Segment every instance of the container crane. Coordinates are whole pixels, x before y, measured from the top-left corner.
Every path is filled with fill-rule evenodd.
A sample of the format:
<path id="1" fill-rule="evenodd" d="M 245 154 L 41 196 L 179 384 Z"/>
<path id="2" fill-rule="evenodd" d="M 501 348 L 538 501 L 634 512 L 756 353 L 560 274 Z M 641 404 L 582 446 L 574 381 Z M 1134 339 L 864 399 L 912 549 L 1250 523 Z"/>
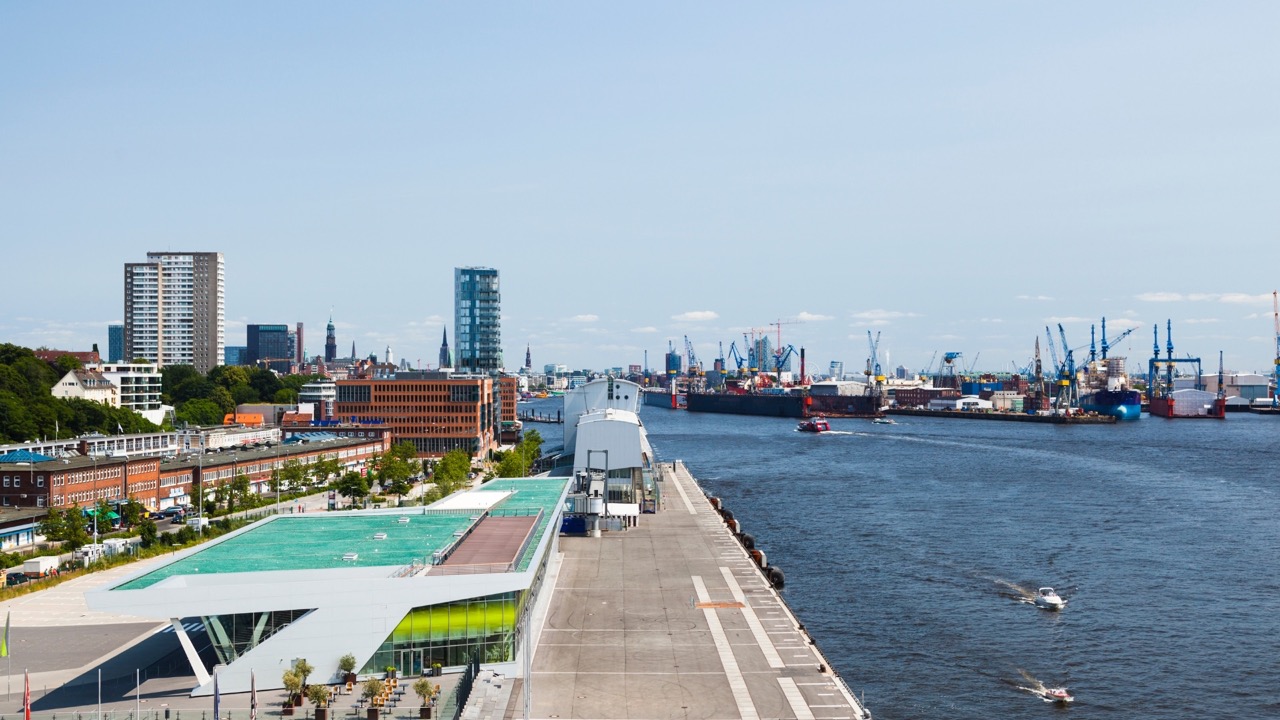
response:
<path id="1" fill-rule="evenodd" d="M 735 362 L 737 377 L 744 377 L 744 367 L 747 367 L 747 359 L 743 357 L 739 350 L 737 348 L 735 342 L 731 342 L 730 353 L 730 358 Z M 750 348 L 748 348 L 748 352 L 750 353 Z"/>

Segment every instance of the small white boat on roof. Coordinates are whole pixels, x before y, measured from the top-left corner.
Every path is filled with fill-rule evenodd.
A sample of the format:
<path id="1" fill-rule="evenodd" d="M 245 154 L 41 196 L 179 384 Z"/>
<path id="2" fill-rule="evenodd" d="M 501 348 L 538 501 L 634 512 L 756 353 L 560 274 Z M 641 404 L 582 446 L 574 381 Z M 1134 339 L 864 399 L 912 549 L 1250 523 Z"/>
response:
<path id="1" fill-rule="evenodd" d="M 1043 609 L 1055 611 L 1060 610 L 1064 607 L 1067 601 L 1059 596 L 1052 587 L 1042 587 L 1038 589 L 1034 602 L 1035 605 Z"/>

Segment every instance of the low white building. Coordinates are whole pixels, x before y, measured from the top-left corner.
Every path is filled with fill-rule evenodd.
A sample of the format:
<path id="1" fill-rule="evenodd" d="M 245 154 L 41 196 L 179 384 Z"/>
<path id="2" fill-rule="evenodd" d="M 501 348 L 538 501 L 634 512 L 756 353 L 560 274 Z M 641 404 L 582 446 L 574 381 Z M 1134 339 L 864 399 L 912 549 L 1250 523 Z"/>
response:
<path id="1" fill-rule="evenodd" d="M 119 388 L 119 407 L 128 408 L 138 413 L 154 424 L 159 425 L 163 423 L 167 409 L 162 403 L 162 377 L 156 365 L 145 363 L 102 363 L 89 367 L 99 372 Z"/>
<path id="2" fill-rule="evenodd" d="M 91 369 L 76 369 L 70 371 L 52 387 L 51 392 L 54 397 L 65 399 L 83 399 L 114 407 L 121 407 L 119 388 L 101 373 Z"/>

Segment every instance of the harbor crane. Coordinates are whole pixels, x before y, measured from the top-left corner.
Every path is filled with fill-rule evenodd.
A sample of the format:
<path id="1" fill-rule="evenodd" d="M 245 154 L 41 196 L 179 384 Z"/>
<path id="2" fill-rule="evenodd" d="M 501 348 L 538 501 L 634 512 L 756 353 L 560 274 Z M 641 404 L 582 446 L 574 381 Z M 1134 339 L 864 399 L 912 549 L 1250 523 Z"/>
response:
<path id="1" fill-rule="evenodd" d="M 869 353 L 865 371 L 866 379 L 866 395 L 877 398 L 883 397 L 883 386 L 886 379 L 882 371 L 878 355 L 878 349 L 880 338 L 878 331 L 873 338 L 871 331 L 867 331 L 869 347 Z"/>
<path id="2" fill-rule="evenodd" d="M 744 377 L 744 367 L 748 367 L 747 358 L 743 357 L 739 350 L 737 349 L 736 342 L 731 342 L 730 351 L 730 358 L 735 362 L 737 377 Z M 748 346 L 748 353 L 750 354 L 750 349 Z"/>
<path id="3" fill-rule="evenodd" d="M 703 375 L 703 371 L 697 360 L 694 348 L 687 335 L 684 335 L 684 341 L 688 367 L 687 371 L 688 377 L 698 377 Z"/>
<path id="4" fill-rule="evenodd" d="M 1274 363 L 1273 376 L 1273 381 L 1272 402 L 1271 406 L 1273 410 L 1280 410 L 1280 294 L 1273 290 L 1273 310 L 1275 327 L 1276 355 Z"/>

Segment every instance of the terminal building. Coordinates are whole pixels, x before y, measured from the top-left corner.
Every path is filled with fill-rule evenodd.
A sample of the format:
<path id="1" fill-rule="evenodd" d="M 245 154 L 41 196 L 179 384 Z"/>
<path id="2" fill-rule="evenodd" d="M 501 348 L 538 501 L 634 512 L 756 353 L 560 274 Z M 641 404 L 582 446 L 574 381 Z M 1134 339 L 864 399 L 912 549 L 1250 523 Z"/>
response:
<path id="1" fill-rule="evenodd" d="M 353 654 L 360 677 L 383 676 L 387 667 L 414 677 L 438 664 L 444 669 L 456 669 L 477 659 L 487 667 L 512 676 L 523 675 L 522 653 L 531 652 L 551 592 L 543 592 L 544 580 L 555 571 L 562 512 L 571 481 L 568 477 L 491 480 L 479 489 L 457 493 L 428 507 L 274 516 L 219 539 L 176 555 L 173 561 L 85 595 L 91 609 L 169 619 L 198 679 L 192 695 L 212 694 L 214 669 L 199 658 L 184 623 L 197 619 L 215 649 L 218 685 L 223 693 L 247 692 L 255 681 L 259 689 L 282 688 L 282 671 L 302 657 L 316 668 L 312 682 L 337 683 L 343 678 L 337 666 L 342 655 Z"/>

